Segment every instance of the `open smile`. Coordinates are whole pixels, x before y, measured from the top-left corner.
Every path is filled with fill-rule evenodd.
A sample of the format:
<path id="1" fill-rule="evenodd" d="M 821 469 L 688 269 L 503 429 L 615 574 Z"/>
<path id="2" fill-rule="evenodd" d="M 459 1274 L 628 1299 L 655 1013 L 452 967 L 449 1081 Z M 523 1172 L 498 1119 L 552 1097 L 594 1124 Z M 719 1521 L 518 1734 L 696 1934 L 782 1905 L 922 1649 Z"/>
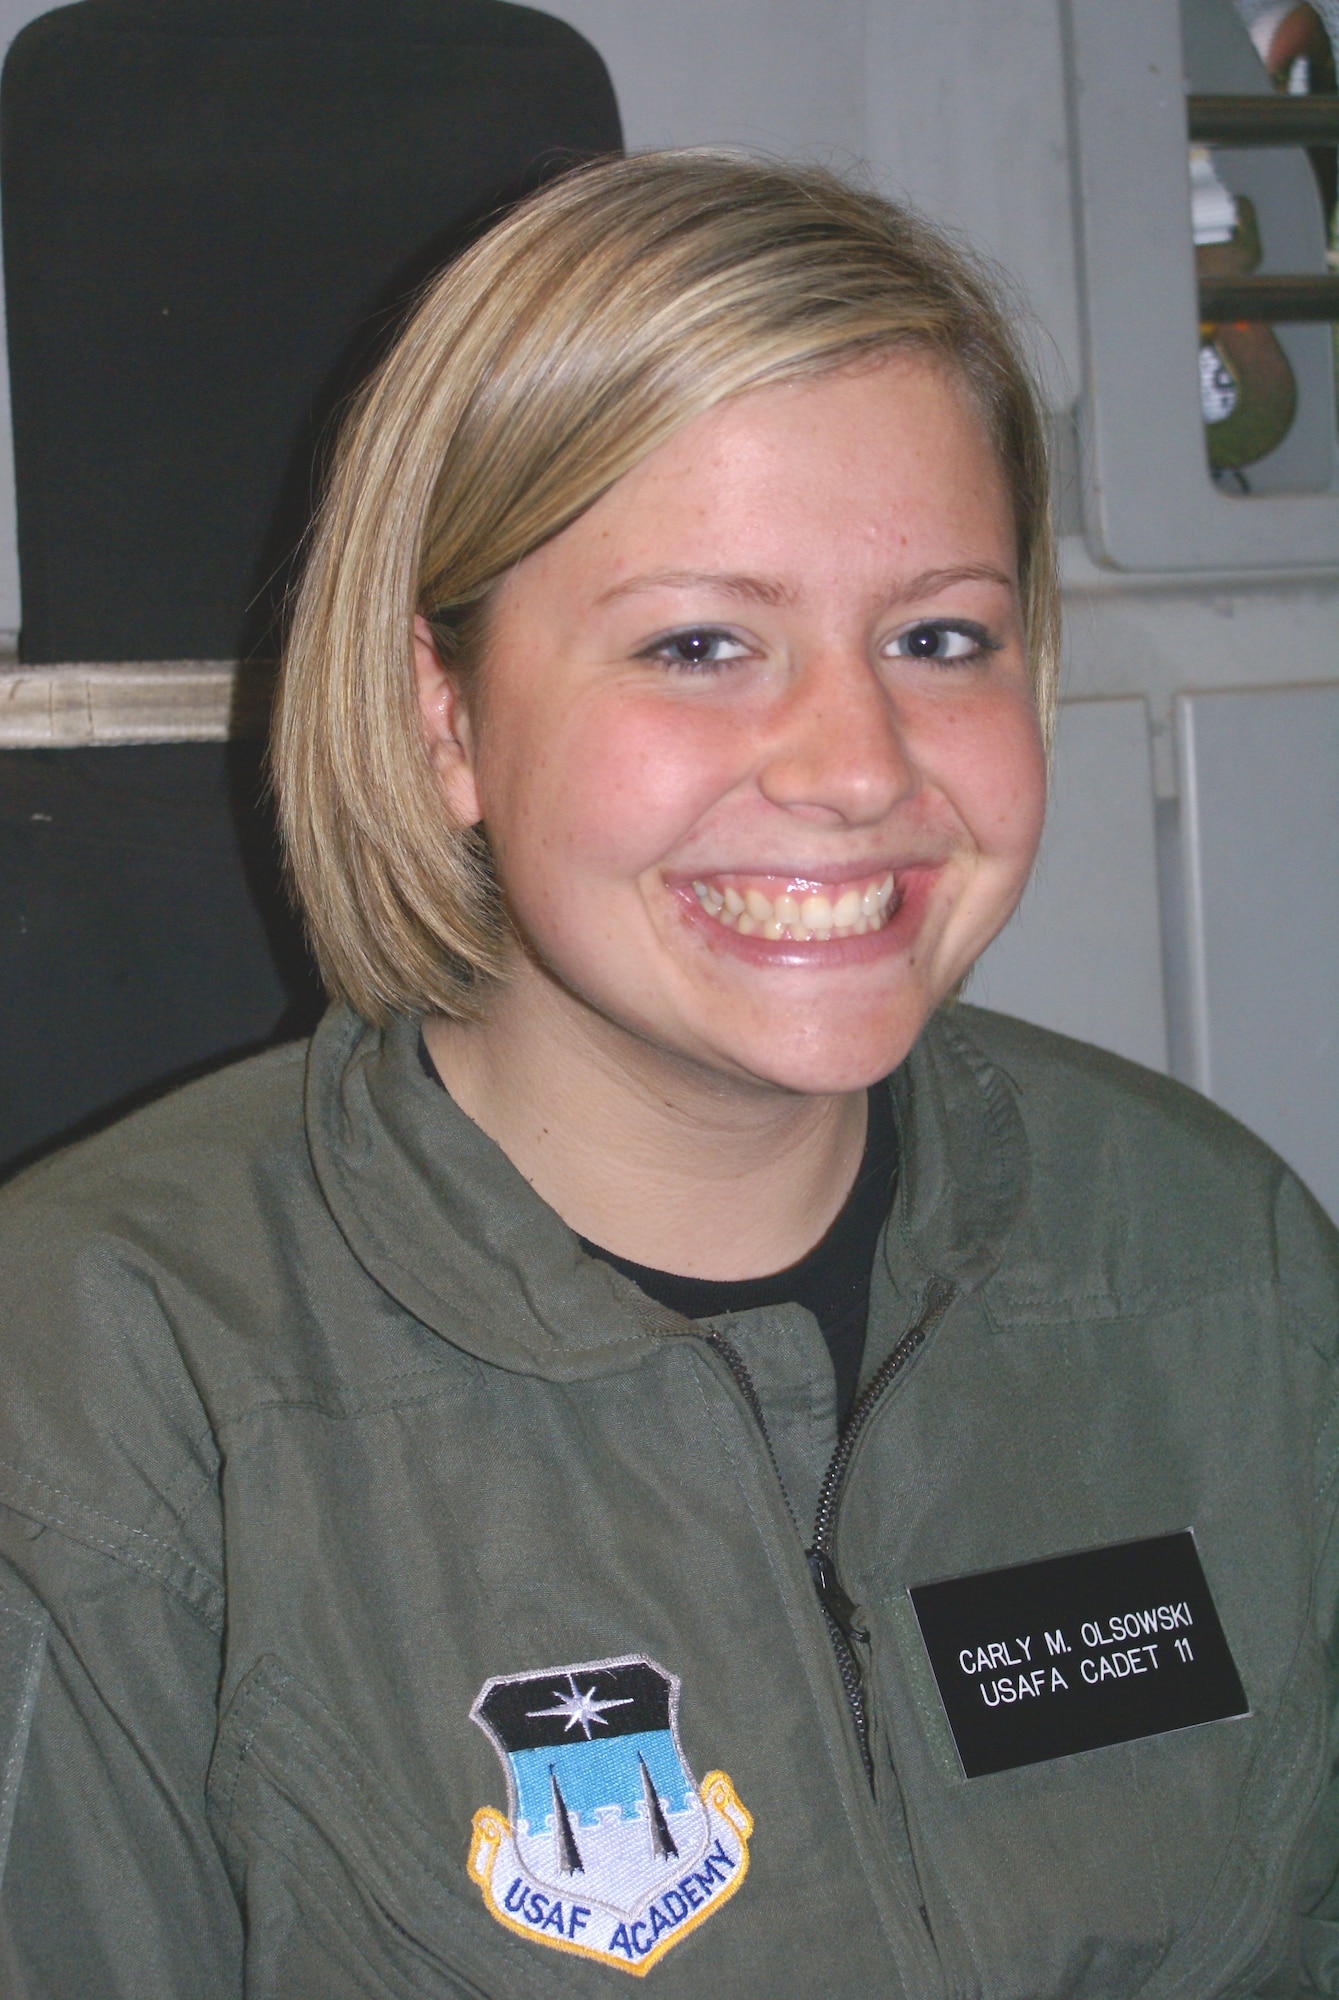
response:
<path id="1" fill-rule="evenodd" d="M 883 930 L 900 901 L 893 872 L 883 871 L 875 876 L 836 883 L 794 878 L 731 875 L 698 877 L 692 881 L 692 891 L 703 911 L 722 928 L 769 942 L 819 943 L 860 937 Z"/>

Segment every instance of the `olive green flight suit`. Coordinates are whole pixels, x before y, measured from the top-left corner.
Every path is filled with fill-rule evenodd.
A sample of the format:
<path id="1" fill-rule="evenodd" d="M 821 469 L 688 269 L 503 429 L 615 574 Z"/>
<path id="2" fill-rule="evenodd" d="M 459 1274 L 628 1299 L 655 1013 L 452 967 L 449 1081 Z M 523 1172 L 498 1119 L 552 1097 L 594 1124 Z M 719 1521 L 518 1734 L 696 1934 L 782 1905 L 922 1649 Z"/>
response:
<path id="1" fill-rule="evenodd" d="M 897 1192 L 875 1268 L 860 1436 L 838 1465 L 832 1370 L 817 1324 L 799 1307 L 687 1323 L 592 1258 L 499 1151 L 418 1068 L 413 1022 L 378 1033 L 336 1008 L 313 1040 L 204 1080 L 23 1176 L 0 1198 L 0 1838 L 0 1992 L 14 2000 L 337 2000 L 630 1994 L 637 1970 L 660 2000 L 720 1992 L 779 2000 L 1077 2000 L 1339 1993 L 1332 1755 L 1339 1251 L 1332 1226 L 1268 1150 L 1192 1093 L 1082 1046 L 964 1006 L 937 1017 L 891 1082 L 902 1152 Z M 1190 1528 L 1251 1712 L 968 1779 L 961 1772 L 908 1587 Z M 632 1658 L 678 1680 L 677 1742 L 693 1782 L 736 1804 L 736 1846 L 664 1897 L 615 1961 L 583 1953 L 597 1919 L 572 1913 L 589 1884 L 570 1867 L 553 1901 L 486 1902 L 480 1870 L 510 1806 L 504 1757 L 470 1712 L 489 1680 Z M 806 1558 L 822 1498 L 822 1541 L 849 1638 L 835 1642 Z"/>

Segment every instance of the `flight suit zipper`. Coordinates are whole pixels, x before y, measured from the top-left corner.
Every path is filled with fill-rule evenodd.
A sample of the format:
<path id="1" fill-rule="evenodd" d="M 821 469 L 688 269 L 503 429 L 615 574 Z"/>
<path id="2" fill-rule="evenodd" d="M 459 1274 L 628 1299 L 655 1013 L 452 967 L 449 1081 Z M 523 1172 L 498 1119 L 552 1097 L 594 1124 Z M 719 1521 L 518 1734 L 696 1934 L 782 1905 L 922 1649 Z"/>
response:
<path id="1" fill-rule="evenodd" d="M 825 1617 L 868 1778 L 872 1787 L 874 1774 L 869 1744 L 869 1721 L 858 1644 L 868 1641 L 868 1632 L 856 1623 L 858 1608 L 842 1584 L 835 1557 L 836 1530 L 844 1488 L 857 1445 L 875 1411 L 900 1372 L 938 1324 L 957 1295 L 955 1285 L 938 1278 L 931 1282 L 921 1316 L 899 1341 L 859 1395 L 847 1417 L 822 1483 L 810 1546 L 806 1552 L 811 1577 Z M 784 1496 L 785 1490 L 757 1390 L 742 1357 L 725 1335 L 714 1329 L 706 1335 L 708 1344 L 719 1354 L 753 1414 Z"/>

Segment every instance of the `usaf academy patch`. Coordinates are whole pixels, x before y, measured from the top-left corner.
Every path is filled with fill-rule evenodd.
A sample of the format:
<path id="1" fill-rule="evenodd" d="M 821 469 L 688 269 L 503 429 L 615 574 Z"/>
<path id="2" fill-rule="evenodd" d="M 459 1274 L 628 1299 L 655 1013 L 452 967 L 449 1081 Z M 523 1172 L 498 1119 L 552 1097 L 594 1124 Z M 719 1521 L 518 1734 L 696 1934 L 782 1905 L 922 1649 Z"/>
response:
<path id="1" fill-rule="evenodd" d="M 507 1778 L 509 1818 L 486 1806 L 475 1813 L 469 1869 L 495 1919 L 522 1935 L 641 1975 L 735 1892 L 747 1871 L 752 1820 L 725 1773 L 714 1771 L 696 1786 L 676 1735 L 680 1680 L 643 1655 L 632 1655 L 487 1680 L 470 1712 L 499 1753 Z"/>

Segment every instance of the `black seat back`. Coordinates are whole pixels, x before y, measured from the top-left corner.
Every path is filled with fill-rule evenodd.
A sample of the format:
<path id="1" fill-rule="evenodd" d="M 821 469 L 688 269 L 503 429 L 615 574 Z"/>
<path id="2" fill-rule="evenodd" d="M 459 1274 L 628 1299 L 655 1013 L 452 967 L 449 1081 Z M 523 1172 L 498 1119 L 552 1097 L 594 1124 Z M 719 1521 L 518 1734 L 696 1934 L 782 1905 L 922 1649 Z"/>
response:
<path id="1" fill-rule="evenodd" d="M 25 663 L 264 658 L 275 652 L 278 610 L 341 400 L 392 332 L 419 283 L 508 200 L 573 159 L 619 147 L 618 111 L 599 55 L 563 22 L 502 0 L 85 0 L 34 20 L 11 45 L 0 93 L 0 149 Z M 64 749 L 0 750 L 0 1167 L 167 1078 L 307 1024 L 320 1002 L 296 922 L 281 898 L 255 743 Z"/>

